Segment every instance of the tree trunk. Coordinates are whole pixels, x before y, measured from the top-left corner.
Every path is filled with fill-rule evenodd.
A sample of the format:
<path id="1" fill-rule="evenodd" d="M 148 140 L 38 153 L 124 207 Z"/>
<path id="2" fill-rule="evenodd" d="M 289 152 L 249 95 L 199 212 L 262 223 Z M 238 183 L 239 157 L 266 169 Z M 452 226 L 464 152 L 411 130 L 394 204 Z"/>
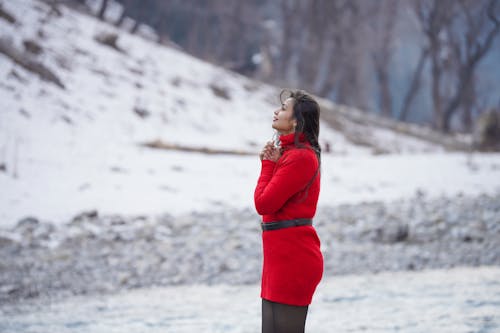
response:
<path id="1" fill-rule="evenodd" d="M 120 16 L 116 22 L 114 24 L 115 26 L 120 27 L 123 23 L 124 20 L 126 16 L 126 11 L 124 8 Z"/>
<path id="2" fill-rule="evenodd" d="M 444 122 L 442 108 L 442 104 L 440 87 L 441 79 L 441 70 L 440 66 L 437 53 L 440 49 L 437 49 L 431 45 L 432 61 L 432 66 L 431 72 L 432 78 L 432 90 L 433 118 L 433 124 L 436 129 L 440 130 L 444 130 Z"/>
<path id="3" fill-rule="evenodd" d="M 102 0 L 100 9 L 98 13 L 98 17 L 100 20 L 104 20 L 104 16 L 107 8 L 108 2 L 110 0 Z"/>
<path id="4" fill-rule="evenodd" d="M 467 66 L 462 72 L 459 78 L 459 86 L 454 96 L 448 105 L 443 114 L 442 130 L 445 132 L 449 132 L 451 119 L 453 115 L 458 108 L 461 104 L 464 97 L 464 93 L 466 93 L 468 89 L 470 89 L 472 75 L 474 68 L 473 66 Z"/>
<path id="5" fill-rule="evenodd" d="M 280 76 L 285 79 L 289 76 L 287 72 L 290 63 L 293 50 L 292 49 L 292 43 L 295 37 L 295 32 L 296 28 L 294 22 L 296 22 L 295 17 L 295 10 L 294 12 L 295 5 L 295 1 L 281 0 L 281 10 L 283 17 L 283 31 L 281 43 L 280 54 L 280 58 L 281 64 L 280 69 Z"/>
<path id="6" fill-rule="evenodd" d="M 462 127 L 464 131 L 470 133 L 472 130 L 473 125 L 472 122 L 472 115 L 473 107 L 476 101 L 474 88 L 475 86 L 474 84 L 470 84 L 468 88 L 464 95 L 463 111 L 462 116 Z"/>
<path id="7" fill-rule="evenodd" d="M 412 104 L 415 97 L 420 89 L 421 77 L 425 63 L 429 53 L 427 49 L 423 49 L 420 55 L 418 63 L 416 68 L 413 74 L 412 79 L 409 90 L 405 96 L 401 111 L 398 118 L 402 121 L 406 121 L 410 112 L 410 108 Z"/>
<path id="8" fill-rule="evenodd" d="M 137 31 L 140 25 L 140 24 L 139 20 L 136 19 L 134 23 L 134 24 L 130 30 L 131 35 L 132 34 L 135 34 Z"/>
<path id="9" fill-rule="evenodd" d="M 374 63 L 376 79 L 377 79 L 379 91 L 379 105 L 381 112 L 383 115 L 391 118 L 393 113 L 392 106 L 392 98 L 390 86 L 390 72 L 389 67 L 392 53 L 393 31 L 396 20 L 398 9 L 398 2 L 393 0 L 387 0 L 381 1 L 373 9 L 375 20 L 374 28 L 377 36 L 381 35 L 381 40 L 376 39 L 375 45 L 373 50 L 372 57 Z"/>
<path id="10" fill-rule="evenodd" d="M 318 60 L 315 73 L 316 73 L 315 77 L 312 83 L 313 85 L 313 91 L 318 92 L 323 92 L 328 80 L 330 75 L 331 63 L 331 59 L 333 55 L 333 47 L 334 47 L 332 39 L 328 38 L 324 43 L 321 43 L 320 50 L 318 50 Z"/>
<path id="11" fill-rule="evenodd" d="M 381 111 L 383 115 L 388 117 L 392 117 L 392 99 L 390 91 L 389 84 L 388 70 L 386 66 L 382 66 L 384 67 L 379 67 L 376 71 L 376 75 L 379 86 L 380 92 L 380 105 Z"/>

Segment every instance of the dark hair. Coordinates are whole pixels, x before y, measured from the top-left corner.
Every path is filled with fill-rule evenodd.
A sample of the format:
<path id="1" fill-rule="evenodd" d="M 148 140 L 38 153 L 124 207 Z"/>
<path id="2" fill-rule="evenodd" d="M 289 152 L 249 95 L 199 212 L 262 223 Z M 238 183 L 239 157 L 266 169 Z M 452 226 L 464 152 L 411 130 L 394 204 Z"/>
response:
<path id="1" fill-rule="evenodd" d="M 320 162 L 321 158 L 321 148 L 318 142 L 319 134 L 319 127 L 320 109 L 319 105 L 309 94 L 302 90 L 293 90 L 283 89 L 280 94 L 280 100 L 282 105 L 287 98 L 291 98 L 294 100 L 293 111 L 294 118 L 296 119 L 297 123 L 294 140 L 297 147 L 303 147 L 299 141 L 300 134 L 303 133 L 310 144 L 312 148 L 315 152 Z"/>
<path id="2" fill-rule="evenodd" d="M 302 90 L 293 90 L 283 89 L 280 94 L 280 100 L 282 105 L 287 98 L 294 98 L 293 115 L 297 122 L 294 139 L 295 146 L 301 148 L 310 148 L 300 143 L 300 134 L 303 133 L 311 148 L 315 153 L 319 163 L 316 171 L 312 178 L 306 186 L 304 195 L 301 201 L 305 200 L 308 194 L 308 190 L 320 171 L 321 161 L 321 148 L 318 142 L 319 134 L 319 128 L 320 108 L 318 103 L 309 94 Z"/>

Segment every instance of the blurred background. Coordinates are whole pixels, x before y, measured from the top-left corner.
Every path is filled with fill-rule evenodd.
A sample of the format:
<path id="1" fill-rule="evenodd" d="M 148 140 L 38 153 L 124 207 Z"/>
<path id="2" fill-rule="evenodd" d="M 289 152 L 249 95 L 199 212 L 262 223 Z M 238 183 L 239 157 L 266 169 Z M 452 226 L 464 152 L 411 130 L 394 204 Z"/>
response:
<path id="1" fill-rule="evenodd" d="M 201 332 L 255 332 L 260 330 L 259 286 L 261 263 L 260 218 L 253 207 L 253 191 L 260 171 L 259 150 L 273 136 L 272 119 L 282 88 L 299 88 L 314 94 L 321 106 L 322 188 L 314 223 L 320 236 L 326 271 L 308 316 L 308 328 L 315 332 L 444 332 L 493 332 L 499 329 L 500 219 L 500 0 L 315 0 L 238 1 L 72 0 L 0 0 L 0 261 L 0 332 Z"/>
<path id="2" fill-rule="evenodd" d="M 136 33 L 139 23 L 145 23 L 155 30 L 159 42 L 171 41 L 192 55 L 251 77 L 280 86 L 301 88 L 333 101 L 399 120 L 431 125 L 441 131 L 459 131 L 470 132 L 479 114 L 493 108 L 498 110 L 500 104 L 499 89 L 499 73 L 498 3 L 494 1 L 343 1 L 194 1 L 123 1 L 123 11 L 113 23 L 121 27 L 128 16 L 136 21 L 128 30 Z M 104 20 L 107 10 L 107 2 L 103 1 L 97 15 Z"/>

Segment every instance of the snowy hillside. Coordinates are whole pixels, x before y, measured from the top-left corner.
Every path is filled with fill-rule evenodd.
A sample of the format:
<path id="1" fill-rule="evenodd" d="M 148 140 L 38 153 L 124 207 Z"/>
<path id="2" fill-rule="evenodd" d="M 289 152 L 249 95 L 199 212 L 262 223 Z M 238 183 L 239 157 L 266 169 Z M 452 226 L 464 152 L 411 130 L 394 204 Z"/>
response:
<path id="1" fill-rule="evenodd" d="M 59 81 L 59 85 L 43 79 L 4 52 L 0 52 L 0 181 L 0 226 L 11 225 L 24 216 L 32 215 L 55 222 L 63 222 L 82 211 L 96 209 L 101 213 L 134 214 L 152 214 L 164 212 L 179 214 L 191 211 L 218 210 L 228 207 L 253 208 L 253 189 L 260 167 L 256 154 L 273 133 L 271 128 L 272 112 L 278 105 L 278 88 L 253 81 L 196 59 L 180 51 L 153 43 L 61 5 L 55 10 L 44 2 L 32 0 L 2 1 L 2 8 L 16 19 L 14 23 L 0 17 L 1 43 L 50 70 Z M 321 143 L 330 143 L 332 154 L 325 154 L 323 165 L 321 205 L 368 200 L 392 200 L 424 189 L 432 194 L 464 192 L 491 192 L 500 189 L 500 154 L 468 156 L 461 153 L 443 154 L 443 149 L 422 140 L 403 136 L 384 129 L 373 129 L 375 140 L 388 151 L 397 151 L 403 154 L 372 156 L 372 149 L 337 130 L 324 125 L 321 130 Z M 246 152 L 250 155 L 211 155 L 179 151 L 156 150 L 140 145 L 155 140 L 174 145 Z M 98 41 L 111 34 L 119 36 L 114 47 Z"/>

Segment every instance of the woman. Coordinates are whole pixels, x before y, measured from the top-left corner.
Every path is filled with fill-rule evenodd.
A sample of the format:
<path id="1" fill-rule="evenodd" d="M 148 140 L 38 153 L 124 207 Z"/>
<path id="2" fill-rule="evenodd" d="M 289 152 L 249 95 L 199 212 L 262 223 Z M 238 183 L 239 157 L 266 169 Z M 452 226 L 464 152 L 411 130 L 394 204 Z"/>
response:
<path id="1" fill-rule="evenodd" d="M 262 167 L 254 195 L 256 210 L 262 216 L 263 264 L 261 292 L 262 304 L 262 333 L 287 333 L 304 332 L 305 323 L 309 304 L 323 273 L 323 259 L 320 249 L 320 242 L 312 223 L 312 219 L 315 213 L 320 189 L 320 158 L 321 150 L 318 143 L 320 109 L 318 103 L 310 96 L 302 91 L 283 91 L 280 95 L 281 107 L 275 111 L 272 126 L 279 134 L 279 148 L 272 141 L 266 144 L 260 155 Z M 288 98 L 283 99 L 284 93 L 289 93 Z"/>

